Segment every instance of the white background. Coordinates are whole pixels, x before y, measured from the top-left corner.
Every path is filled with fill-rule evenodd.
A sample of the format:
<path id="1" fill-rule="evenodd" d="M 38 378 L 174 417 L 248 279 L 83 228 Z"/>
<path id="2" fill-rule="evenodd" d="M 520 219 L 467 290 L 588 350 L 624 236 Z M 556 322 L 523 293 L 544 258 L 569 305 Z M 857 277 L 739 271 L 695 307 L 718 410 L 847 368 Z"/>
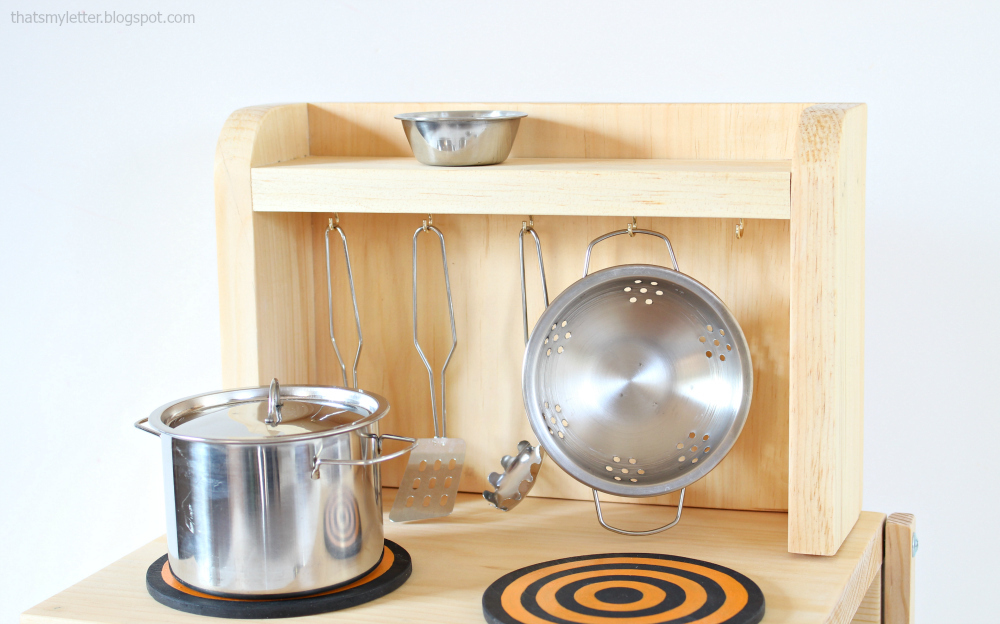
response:
<path id="1" fill-rule="evenodd" d="M 5 398 L 0 420 L 0 622 L 16 622 L 18 613 L 164 533 L 158 444 L 131 424 L 164 401 L 221 386 L 212 177 L 215 140 L 229 112 L 249 104 L 302 101 L 384 101 L 867 102 L 868 108 L 865 509 L 916 513 L 919 532 L 917 615 L 920 622 L 996 622 L 1000 465 L 997 396 L 1000 349 L 1000 219 L 997 195 L 1000 82 L 1000 10 L 996 2 L 589 2 L 422 3 L 421 7 L 382 2 L 179 3 L 9 3 L 0 12 L 0 380 Z M 195 26 L 11 25 L 9 11 L 133 11 L 195 12 Z"/>

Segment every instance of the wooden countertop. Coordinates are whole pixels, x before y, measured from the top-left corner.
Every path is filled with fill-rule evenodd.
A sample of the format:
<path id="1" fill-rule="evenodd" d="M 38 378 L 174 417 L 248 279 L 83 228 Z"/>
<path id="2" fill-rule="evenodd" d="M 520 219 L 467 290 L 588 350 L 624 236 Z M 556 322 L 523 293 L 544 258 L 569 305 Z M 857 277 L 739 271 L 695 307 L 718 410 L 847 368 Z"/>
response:
<path id="1" fill-rule="evenodd" d="M 849 622 L 881 566 L 884 513 L 864 512 L 836 556 L 826 557 L 788 554 L 786 513 L 685 509 L 680 525 L 659 535 L 639 538 L 616 535 L 599 527 L 591 502 L 530 498 L 509 514 L 493 510 L 479 495 L 461 494 L 452 517 L 404 525 L 385 523 L 386 536 L 406 548 L 413 558 L 413 575 L 398 591 L 371 603 L 338 612 L 297 619 L 304 622 L 376 623 L 400 622 L 482 623 L 481 595 L 490 583 L 509 571 L 541 561 L 594 553 L 623 552 L 662 553 L 702 559 L 732 568 L 752 578 L 762 589 L 766 602 L 765 623 Z M 145 573 L 149 565 L 167 551 L 164 536 L 22 614 L 21 624 L 57 624 L 91 622 L 111 624 L 208 622 L 207 618 L 174 611 L 154 601 L 145 589 Z M 631 528 L 644 528 L 664 523 L 675 511 L 656 505 L 604 504 L 608 521 Z M 386 510 L 390 509 L 395 490 L 386 490 Z"/>

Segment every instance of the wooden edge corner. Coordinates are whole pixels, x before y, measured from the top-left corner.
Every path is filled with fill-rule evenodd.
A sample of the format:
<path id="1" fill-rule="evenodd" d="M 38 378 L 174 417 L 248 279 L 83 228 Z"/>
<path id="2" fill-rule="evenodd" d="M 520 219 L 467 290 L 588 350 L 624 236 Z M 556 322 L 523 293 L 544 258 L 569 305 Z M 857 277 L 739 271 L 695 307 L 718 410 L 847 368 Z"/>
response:
<path id="1" fill-rule="evenodd" d="M 915 558 L 917 547 L 915 516 L 907 513 L 893 513 L 887 519 L 885 529 L 885 547 L 883 581 L 883 624 L 913 624 L 915 620 L 914 606 L 915 586 Z"/>

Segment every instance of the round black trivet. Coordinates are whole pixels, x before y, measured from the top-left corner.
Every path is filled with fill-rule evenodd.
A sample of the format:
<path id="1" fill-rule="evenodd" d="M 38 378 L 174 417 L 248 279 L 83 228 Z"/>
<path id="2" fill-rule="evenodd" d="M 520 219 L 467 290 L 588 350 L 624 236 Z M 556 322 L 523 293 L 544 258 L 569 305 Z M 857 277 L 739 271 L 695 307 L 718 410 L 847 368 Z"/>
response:
<path id="1" fill-rule="evenodd" d="M 402 585 L 411 574 L 412 566 L 408 552 L 397 544 L 386 539 L 383 556 L 378 566 L 364 577 L 343 587 L 307 596 L 273 599 L 237 599 L 212 596 L 185 586 L 174 577 L 167 563 L 167 554 L 157 560 L 147 569 L 146 580 L 147 590 L 155 600 L 176 610 L 206 616 L 240 619 L 264 619 L 305 616 L 335 611 L 369 602 L 390 593 Z"/>
<path id="2" fill-rule="evenodd" d="M 764 597 L 759 587 L 747 577 L 731 569 L 704 561 L 667 555 L 642 553 L 623 553 L 581 556 L 545 562 L 514 571 L 495 581 L 483 595 L 484 618 L 491 624 L 627 624 L 631 622 L 646 624 L 680 624 L 694 622 L 701 624 L 756 624 L 762 620 L 765 610 Z"/>

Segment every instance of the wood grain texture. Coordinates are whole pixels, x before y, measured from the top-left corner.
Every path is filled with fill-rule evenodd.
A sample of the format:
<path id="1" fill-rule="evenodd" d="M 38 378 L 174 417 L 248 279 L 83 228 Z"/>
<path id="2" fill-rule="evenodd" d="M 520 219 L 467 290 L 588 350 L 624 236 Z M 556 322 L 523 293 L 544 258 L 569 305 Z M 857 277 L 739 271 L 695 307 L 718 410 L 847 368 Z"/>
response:
<path id="1" fill-rule="evenodd" d="M 730 103 L 708 104 L 649 103 L 641 104 L 600 103 L 411 103 L 326 103 L 309 105 L 309 153 L 314 156 L 383 157 L 409 157 L 411 153 L 399 122 L 392 117 L 401 112 L 471 109 L 502 109 L 526 112 L 529 116 L 521 121 L 510 158 L 683 159 L 739 160 L 788 160 L 792 158 L 800 114 L 811 104 L 793 103 L 736 104 Z"/>
<path id="2" fill-rule="evenodd" d="M 651 216 L 673 216 L 788 219 L 790 209 L 790 161 L 716 161 L 708 160 L 519 158 L 489 167 L 433 167 L 420 164 L 414 158 L 372 158 L 310 157 L 251 170 L 255 211 L 306 212 L 339 212 L 471 214 L 604 215 L 612 205 L 616 211 Z"/>
<path id="3" fill-rule="evenodd" d="M 864 287 L 864 212 L 866 109 L 864 105 L 830 105 L 811 106 L 802 115 L 792 168 L 791 271 L 789 550 L 797 553 L 827 555 L 835 553 L 859 515 L 862 495 Z"/>
<path id="4" fill-rule="evenodd" d="M 754 366 L 754 397 L 746 426 L 735 448 L 717 468 L 687 491 L 690 506 L 784 511 L 787 503 L 788 437 L 788 260 L 789 229 L 787 221 L 749 220 L 743 240 L 734 239 L 731 220 L 639 218 L 639 226 L 664 232 L 672 239 L 681 270 L 702 282 L 722 298 L 738 318 L 747 337 Z M 535 440 L 524 412 L 521 388 L 523 350 L 517 240 L 523 217 L 492 215 L 435 215 L 435 223 L 446 237 L 459 343 L 448 371 L 449 435 L 464 438 L 469 446 L 460 489 L 478 493 L 489 487 L 485 476 L 500 469 L 499 458 L 514 451 L 520 439 Z M 365 343 L 359 370 L 362 387 L 387 397 L 392 405 L 382 431 L 421 437 L 432 436 L 427 376 L 411 341 L 411 240 L 423 217 L 415 215 L 341 214 L 341 224 L 349 240 Z M 586 245 L 598 235 L 626 226 L 624 217 L 538 217 L 534 226 L 542 241 L 551 298 L 580 278 Z M 422 236 L 419 263 L 421 343 L 436 370 L 440 368 L 450 346 L 439 250 L 436 241 Z M 326 272 L 323 239 L 328 215 L 315 214 L 310 245 L 314 253 L 315 328 L 317 373 L 312 383 L 340 384 L 342 378 L 327 332 Z M 623 263 L 669 263 L 662 243 L 650 237 L 619 238 L 595 247 L 592 264 L 595 269 Z M 352 359 L 355 330 L 340 248 L 334 248 L 334 316 L 338 340 L 349 347 L 344 359 Z M 552 462 L 544 464 L 532 495 L 589 500 L 593 494 Z M 533 325 L 542 310 L 537 267 L 528 267 L 529 318 Z M 397 486 L 405 460 L 389 462 L 383 472 L 386 485 Z M 648 504 L 672 503 L 675 495 L 624 500 Z"/>
<path id="5" fill-rule="evenodd" d="M 916 532 L 915 516 L 904 513 L 894 513 L 887 518 L 885 529 L 884 594 L 884 624 L 913 624 L 915 620 L 914 602 L 915 594 L 915 559 L 912 549 L 914 536 Z"/>
<path id="6" fill-rule="evenodd" d="M 270 365 L 277 359 L 275 341 L 258 331 L 263 327 L 271 327 L 275 311 L 262 300 L 262 295 L 273 293 L 277 276 L 272 268 L 285 262 L 279 255 L 270 253 L 276 245 L 287 245 L 290 239 L 276 240 L 274 233 L 280 229 L 291 235 L 287 226 L 297 220 L 294 215 L 253 215 L 250 182 L 250 167 L 304 156 L 308 153 L 306 104 L 251 107 L 235 111 L 225 123 L 217 145 L 215 164 L 215 196 L 223 371 L 223 383 L 228 388 L 258 385 L 271 369 L 285 372 L 285 368 Z M 293 368 L 298 356 L 293 354 L 284 361 Z"/>
<path id="7" fill-rule="evenodd" d="M 413 575 L 398 591 L 373 602 L 332 614 L 307 617 L 295 621 L 359 623 L 411 621 L 455 624 L 482 621 L 481 593 L 497 578 L 520 567 L 543 561 L 590 553 L 635 552 L 637 540 L 613 534 L 598 526 L 591 503 L 532 498 L 507 515 L 494 511 L 475 495 L 461 495 L 452 516 L 433 521 L 400 525 L 385 522 L 386 537 L 402 545 L 413 557 Z M 836 556 L 819 558 L 786 553 L 787 529 L 785 514 L 690 509 L 676 528 L 655 537 L 641 540 L 642 551 L 696 558 L 730 567 L 750 577 L 761 587 L 767 602 L 764 623 L 809 624 L 849 622 L 878 569 L 870 564 L 880 559 L 884 515 L 865 512 Z M 165 538 L 159 539 L 22 614 L 21 624 L 65 624 L 71 622 L 121 624 L 205 622 L 204 618 L 174 611 L 155 602 L 145 591 L 145 569 L 166 551 Z M 626 514 L 630 525 L 643 526 L 660 521 L 664 509 L 608 504 L 608 513 L 619 518 Z M 387 510 L 394 493 L 386 491 Z"/>
<path id="8" fill-rule="evenodd" d="M 878 574 L 873 580 L 866 593 L 850 624 L 882 624 L 882 575 Z"/>

